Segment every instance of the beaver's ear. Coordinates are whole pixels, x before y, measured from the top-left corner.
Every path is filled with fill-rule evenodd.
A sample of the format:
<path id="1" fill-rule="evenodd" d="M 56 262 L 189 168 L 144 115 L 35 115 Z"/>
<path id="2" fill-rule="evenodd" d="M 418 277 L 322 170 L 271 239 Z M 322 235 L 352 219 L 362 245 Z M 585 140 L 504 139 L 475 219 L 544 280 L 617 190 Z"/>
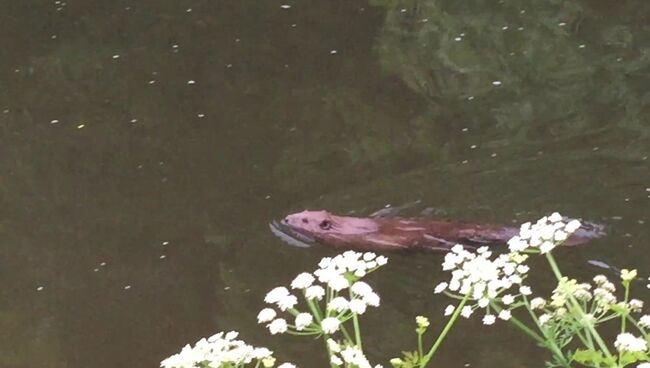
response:
<path id="1" fill-rule="evenodd" d="M 323 230 L 327 230 L 331 229 L 332 225 L 331 221 L 326 219 L 326 220 L 321 221 L 321 222 L 319 225 L 319 227 Z"/>

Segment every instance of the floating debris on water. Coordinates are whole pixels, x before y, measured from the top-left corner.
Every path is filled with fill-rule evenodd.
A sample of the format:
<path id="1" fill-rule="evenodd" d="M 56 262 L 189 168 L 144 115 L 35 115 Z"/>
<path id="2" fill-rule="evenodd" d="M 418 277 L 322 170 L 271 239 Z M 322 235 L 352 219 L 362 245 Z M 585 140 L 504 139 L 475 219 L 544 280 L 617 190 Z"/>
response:
<path id="1" fill-rule="evenodd" d="M 280 8 L 285 9 L 290 9 L 291 7 L 291 5 L 285 4 L 284 4 L 280 6 Z"/>
<path id="2" fill-rule="evenodd" d="M 78 126 L 77 124 L 77 129 L 83 129 L 85 126 L 85 124 L 79 124 Z"/>
<path id="3" fill-rule="evenodd" d="M 168 245 L 169 243 L 169 241 L 163 241 L 162 244 L 164 246 Z"/>
<path id="4" fill-rule="evenodd" d="M 196 82 L 193 80 L 188 80 L 187 83 L 189 85 L 194 85 Z"/>
<path id="5" fill-rule="evenodd" d="M 561 22 L 557 24 L 559 25 L 558 26 L 562 27 L 566 26 L 566 23 L 565 22 Z"/>
<path id="6" fill-rule="evenodd" d="M 120 55 L 118 54 L 116 54 L 111 57 L 114 59 L 119 59 L 120 57 Z"/>
<path id="7" fill-rule="evenodd" d="M 471 100 L 469 101 L 474 100 L 475 97 L 474 96 L 470 96 L 466 99 L 469 100 Z"/>
<path id="8" fill-rule="evenodd" d="M 51 119 L 50 124 L 58 124 L 59 122 L 59 120 L 55 119 L 53 120 L 52 121 Z"/>
<path id="9" fill-rule="evenodd" d="M 502 82 L 497 80 L 496 80 L 492 82 L 492 85 L 495 86 L 501 86 L 502 84 Z"/>
<path id="10" fill-rule="evenodd" d="M 130 122 L 132 123 L 136 123 L 138 120 L 134 118 L 135 119 L 131 119 Z"/>
<path id="11" fill-rule="evenodd" d="M 44 287 L 43 286 L 39 286 L 35 289 L 38 291 L 40 291 L 44 290 Z"/>
<path id="12" fill-rule="evenodd" d="M 478 146 L 474 144 L 469 147 L 472 149 L 476 149 L 477 147 Z"/>
<path id="13" fill-rule="evenodd" d="M 108 264 L 105 262 L 101 262 L 100 265 L 102 267 L 104 267 Z"/>
<path id="14" fill-rule="evenodd" d="M 456 36 L 455 41 L 460 42 L 458 41 L 462 41 L 462 37 L 457 37 Z"/>
<path id="15" fill-rule="evenodd" d="M 131 289 L 131 285 L 126 285 L 125 284 L 124 289 L 127 290 Z"/>
<path id="16" fill-rule="evenodd" d="M 162 254 L 162 256 L 161 254 L 159 258 L 161 259 L 165 259 L 167 256 L 164 254 Z"/>
<path id="17" fill-rule="evenodd" d="M 205 114 L 200 113 L 198 114 L 197 115 L 198 118 L 202 118 L 205 117 Z"/>
<path id="18" fill-rule="evenodd" d="M 338 51 L 336 50 L 332 50 L 331 49 L 330 54 L 337 54 Z"/>
<path id="19" fill-rule="evenodd" d="M 584 48 L 587 46 L 585 44 L 581 44 L 580 46 L 579 44 L 579 48 L 583 49 Z"/>

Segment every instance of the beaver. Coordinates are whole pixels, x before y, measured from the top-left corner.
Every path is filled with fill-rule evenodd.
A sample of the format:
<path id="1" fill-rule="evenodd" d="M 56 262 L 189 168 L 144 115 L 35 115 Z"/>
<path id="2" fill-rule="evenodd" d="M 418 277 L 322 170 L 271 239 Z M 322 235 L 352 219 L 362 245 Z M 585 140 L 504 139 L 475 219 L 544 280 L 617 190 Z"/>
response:
<path id="1" fill-rule="evenodd" d="M 319 211 L 306 211 L 288 215 L 278 223 L 274 222 L 270 226 L 273 233 L 292 245 L 306 247 L 318 243 L 338 249 L 348 249 L 362 251 L 397 251 L 416 250 L 447 251 L 457 244 L 473 247 L 488 245 L 506 244 L 508 240 L 519 233 L 519 228 L 505 226 L 458 223 L 421 218 L 382 218 L 339 216 L 323 210 Z M 603 226 L 584 222 L 583 225 L 565 241 L 563 245 L 579 245 L 604 235 Z"/>

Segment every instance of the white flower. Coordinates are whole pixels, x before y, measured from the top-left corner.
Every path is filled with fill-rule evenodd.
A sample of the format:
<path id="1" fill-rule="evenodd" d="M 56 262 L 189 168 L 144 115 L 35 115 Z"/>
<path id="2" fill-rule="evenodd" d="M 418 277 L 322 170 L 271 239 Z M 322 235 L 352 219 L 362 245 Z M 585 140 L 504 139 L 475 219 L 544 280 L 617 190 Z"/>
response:
<path id="1" fill-rule="evenodd" d="M 376 254 L 371 252 L 367 252 L 363 254 L 363 260 L 367 262 L 374 260 L 376 258 Z"/>
<path id="2" fill-rule="evenodd" d="M 648 362 L 644 363 L 642 363 L 638 365 L 637 364 L 637 368 L 650 368 L 650 363 Z"/>
<path id="3" fill-rule="evenodd" d="M 373 292 L 373 289 L 366 283 L 362 281 L 357 281 L 351 286 L 351 290 L 353 293 L 363 297 Z"/>
<path id="4" fill-rule="evenodd" d="M 629 333 L 622 333 L 617 336 L 614 345 L 619 352 L 643 352 L 647 351 L 647 342 L 642 338 L 636 337 Z"/>
<path id="5" fill-rule="evenodd" d="M 280 334 L 281 334 L 287 331 L 287 324 L 285 320 L 281 318 L 279 318 L 274 320 L 267 326 L 269 329 L 270 333 L 274 335 L 279 333 Z"/>
<path id="6" fill-rule="evenodd" d="M 449 315 L 453 314 L 454 310 L 455 310 L 455 306 L 453 305 L 448 305 L 445 309 L 444 314 L 445 316 L 449 316 Z"/>
<path id="7" fill-rule="evenodd" d="M 327 342 L 327 344 L 331 352 L 337 353 L 341 350 L 340 346 L 336 341 L 332 339 L 328 339 Z"/>
<path id="8" fill-rule="evenodd" d="M 293 364 L 289 363 L 284 363 L 280 365 L 276 368 L 295 368 L 297 367 Z"/>
<path id="9" fill-rule="evenodd" d="M 502 301 L 504 305 L 509 305 L 513 303 L 515 299 L 512 295 L 508 294 L 507 294 L 502 297 Z"/>
<path id="10" fill-rule="evenodd" d="M 628 304 L 631 311 L 637 313 L 641 312 L 644 304 L 644 302 L 640 300 L 636 299 L 631 299 Z"/>
<path id="11" fill-rule="evenodd" d="M 332 299 L 327 306 L 327 309 L 333 310 L 337 312 L 342 312 L 348 309 L 349 309 L 349 304 L 348 300 L 343 297 L 337 297 L 333 299 Z"/>
<path id="12" fill-rule="evenodd" d="M 337 366 L 340 366 L 344 364 L 343 360 L 339 357 L 335 355 L 332 355 L 330 358 L 330 363 Z"/>
<path id="13" fill-rule="evenodd" d="M 446 289 L 448 285 L 446 282 L 441 282 L 435 287 L 434 292 L 435 293 L 437 294 L 440 293 Z"/>
<path id="14" fill-rule="evenodd" d="M 596 275 L 593 279 L 593 282 L 598 286 L 603 284 L 609 282 L 608 278 L 605 276 L 601 274 L 600 275 Z"/>
<path id="15" fill-rule="evenodd" d="M 486 308 L 489 304 L 489 299 L 487 298 L 480 298 L 477 303 L 480 308 Z"/>
<path id="16" fill-rule="evenodd" d="M 296 296 L 292 295 L 286 295 L 277 301 L 277 305 L 280 310 L 285 311 L 294 307 L 297 303 L 298 302 Z"/>
<path id="17" fill-rule="evenodd" d="M 572 233 L 579 229 L 581 225 L 580 221 L 574 219 L 565 225 L 564 230 L 569 233 Z"/>
<path id="18" fill-rule="evenodd" d="M 291 286 L 292 289 L 305 289 L 311 286 L 315 279 L 313 275 L 309 273 L 304 272 L 300 274 L 292 281 Z"/>
<path id="19" fill-rule="evenodd" d="M 461 311 L 460 314 L 462 316 L 466 318 L 469 318 L 473 312 L 473 310 L 471 306 L 464 306 Z"/>
<path id="20" fill-rule="evenodd" d="M 511 312 L 508 310 L 503 310 L 499 313 L 498 318 L 504 320 L 509 320 L 511 317 Z"/>
<path id="21" fill-rule="evenodd" d="M 316 285 L 308 287 L 305 291 L 305 295 L 306 299 L 311 300 L 316 299 L 321 301 L 325 294 L 325 291 L 323 287 Z"/>
<path id="22" fill-rule="evenodd" d="M 269 304 L 276 303 L 285 297 L 289 295 L 289 290 L 285 287 L 276 287 L 266 294 L 264 301 Z"/>
<path id="23" fill-rule="evenodd" d="M 562 220 L 563 218 L 558 212 L 554 212 L 548 217 L 548 221 L 552 223 L 558 222 Z"/>
<path id="24" fill-rule="evenodd" d="M 544 241 L 540 246 L 540 252 L 543 254 L 550 252 L 555 246 L 556 245 L 552 242 L 548 241 Z"/>
<path id="25" fill-rule="evenodd" d="M 357 314 L 361 315 L 361 314 L 365 313 L 367 305 L 361 300 L 357 299 L 354 299 L 349 302 L 349 308 L 351 312 Z"/>
<path id="26" fill-rule="evenodd" d="M 532 291 L 530 287 L 528 286 L 521 286 L 519 290 L 521 294 L 527 296 L 532 294 Z"/>
<path id="27" fill-rule="evenodd" d="M 300 313 L 295 317 L 295 322 L 296 330 L 300 331 L 304 329 L 309 326 L 312 322 L 313 321 L 313 317 L 311 314 L 307 313 Z"/>
<path id="28" fill-rule="evenodd" d="M 557 230 L 554 235 L 554 240 L 557 242 L 561 242 L 565 241 L 568 237 L 568 235 L 566 232 L 559 230 Z"/>
<path id="29" fill-rule="evenodd" d="M 363 302 L 368 305 L 370 306 L 377 307 L 380 305 L 380 297 L 375 293 L 373 292 L 368 294 L 363 297 Z"/>
<path id="30" fill-rule="evenodd" d="M 533 299 L 530 302 L 531 309 L 533 309 L 534 310 L 543 308 L 545 306 L 546 302 L 543 298 L 537 297 Z"/>
<path id="31" fill-rule="evenodd" d="M 276 317 L 276 313 L 273 309 L 269 308 L 263 308 L 259 313 L 257 317 L 258 321 L 258 323 L 263 323 L 268 322 L 272 320 Z"/>
<path id="32" fill-rule="evenodd" d="M 376 262 L 378 266 L 382 266 L 386 264 L 387 264 L 388 259 L 386 257 L 382 256 L 378 256 L 376 259 Z"/>
<path id="33" fill-rule="evenodd" d="M 348 280 L 342 275 L 334 275 L 327 283 L 330 288 L 335 291 L 340 291 L 350 286 Z"/>
<path id="34" fill-rule="evenodd" d="M 340 321 L 336 318 L 332 317 L 324 318 L 321 322 L 321 327 L 324 333 L 329 334 L 331 334 L 339 330 Z"/>
<path id="35" fill-rule="evenodd" d="M 496 319 L 494 315 L 488 314 L 484 316 L 482 321 L 484 325 L 491 325 L 495 323 Z"/>
<path id="36" fill-rule="evenodd" d="M 646 328 L 650 328 L 650 315 L 645 315 L 641 317 L 638 324 L 639 324 L 639 326 Z"/>
<path id="37" fill-rule="evenodd" d="M 203 338 L 198 341 L 194 347 L 187 345 L 179 353 L 169 357 L 160 363 L 160 367 L 165 368 L 185 368 L 201 366 L 207 364 L 214 367 L 223 365 L 232 366 L 241 366 L 246 365 L 254 360 L 258 360 L 273 359 L 272 353 L 269 349 L 262 347 L 253 347 L 240 340 L 235 340 L 238 334 L 235 330 L 225 334 L 221 331 L 207 339 Z"/>

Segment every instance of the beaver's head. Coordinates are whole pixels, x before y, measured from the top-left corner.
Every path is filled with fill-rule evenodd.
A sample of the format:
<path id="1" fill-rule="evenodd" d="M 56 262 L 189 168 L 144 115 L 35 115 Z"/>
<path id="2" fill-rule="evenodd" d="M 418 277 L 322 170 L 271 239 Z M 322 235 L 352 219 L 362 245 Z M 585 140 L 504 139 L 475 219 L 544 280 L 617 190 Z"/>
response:
<path id="1" fill-rule="evenodd" d="M 303 212 L 292 214 L 285 217 L 280 223 L 294 231 L 317 240 L 322 237 L 327 236 L 335 236 L 337 237 L 359 235 L 371 233 L 377 231 L 378 226 L 375 220 L 368 218 L 363 218 L 339 216 L 333 215 L 326 211 L 303 211 Z"/>

